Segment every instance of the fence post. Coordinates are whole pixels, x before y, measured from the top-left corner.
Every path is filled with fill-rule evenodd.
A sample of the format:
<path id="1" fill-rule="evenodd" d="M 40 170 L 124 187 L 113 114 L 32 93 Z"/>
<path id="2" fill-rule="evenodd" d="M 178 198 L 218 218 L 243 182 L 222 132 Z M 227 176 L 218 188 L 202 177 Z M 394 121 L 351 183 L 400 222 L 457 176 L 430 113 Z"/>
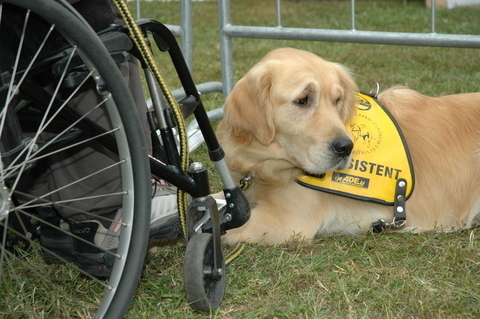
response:
<path id="1" fill-rule="evenodd" d="M 230 24 L 230 4 L 228 0 L 218 0 L 218 8 L 220 39 L 221 62 L 222 72 L 223 94 L 226 98 L 232 89 L 234 84 L 233 75 L 233 63 L 232 50 L 231 39 L 224 31 L 224 27 Z"/>
<path id="2" fill-rule="evenodd" d="M 192 0 L 181 0 L 181 20 L 179 25 L 166 25 L 169 29 L 176 37 L 180 37 L 181 41 L 181 49 L 188 68 L 190 72 L 193 72 L 193 46 L 192 7 Z M 141 9 L 140 0 L 136 0 L 136 19 L 141 19 Z"/>

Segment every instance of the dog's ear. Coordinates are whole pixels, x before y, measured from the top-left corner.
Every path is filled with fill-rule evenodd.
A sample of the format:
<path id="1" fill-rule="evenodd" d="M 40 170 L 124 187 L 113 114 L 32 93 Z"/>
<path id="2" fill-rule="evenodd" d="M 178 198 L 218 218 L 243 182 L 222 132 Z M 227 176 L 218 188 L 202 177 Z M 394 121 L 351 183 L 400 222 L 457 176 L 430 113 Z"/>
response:
<path id="1" fill-rule="evenodd" d="M 355 94 L 358 90 L 357 84 L 355 82 L 351 71 L 341 64 L 333 63 L 333 65 L 337 72 L 339 76 L 341 84 L 344 89 L 344 95 L 343 100 L 344 106 L 342 110 L 342 119 L 345 121 L 349 120 L 356 112 L 356 108 L 357 100 Z"/>
<path id="2" fill-rule="evenodd" d="M 231 129 L 234 135 L 244 137 L 253 136 L 260 142 L 265 145 L 269 145 L 272 141 L 275 134 L 275 129 L 273 121 L 273 108 L 271 104 L 270 93 L 271 83 L 272 77 L 270 69 L 267 64 L 261 62 L 255 66 L 240 80 L 239 80 L 226 100 L 224 108 L 224 120 Z"/>

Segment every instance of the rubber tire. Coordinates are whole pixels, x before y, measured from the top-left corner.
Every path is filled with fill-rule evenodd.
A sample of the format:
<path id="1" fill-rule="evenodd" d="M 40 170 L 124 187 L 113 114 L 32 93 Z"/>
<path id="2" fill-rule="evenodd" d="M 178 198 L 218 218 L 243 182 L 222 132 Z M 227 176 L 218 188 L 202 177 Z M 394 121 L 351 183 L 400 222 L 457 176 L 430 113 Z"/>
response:
<path id="1" fill-rule="evenodd" d="M 122 156 L 127 155 L 126 174 L 122 173 L 122 187 L 128 187 L 128 194 L 124 194 L 124 210 L 123 221 L 126 226 L 121 231 L 119 248 L 116 253 L 121 254 L 120 260 L 115 262 L 108 284 L 112 288 L 106 288 L 103 296 L 93 296 L 100 301 L 94 317 L 119 318 L 124 317 L 135 291 L 142 270 L 147 248 L 151 204 L 150 191 L 150 175 L 146 144 L 142 131 L 135 104 L 126 84 L 121 80 L 122 76 L 106 49 L 93 31 L 70 6 L 56 1 L 46 0 L 5 0 L 3 4 L 9 3 L 15 6 L 29 9 L 41 17 L 50 24 L 55 24 L 55 28 L 72 43 L 76 44 L 102 77 L 116 105 L 116 110 L 111 114 L 118 116 L 121 127 L 121 131 L 118 144 Z M 1 257 L 0 282 L 7 280 L 15 281 L 22 276 L 10 272 L 16 271 L 4 263 L 12 256 L 3 256 L 3 251 L 0 247 Z M 28 315 L 36 317 L 49 313 L 39 309 L 38 315 L 33 310 L 29 310 Z M 30 309 L 28 305 L 24 305 L 26 298 L 18 298 L 19 308 Z M 30 266 L 26 260 L 26 267 L 36 268 L 37 265 Z M 52 278 L 45 284 L 50 284 L 56 280 Z M 59 295 L 58 299 L 61 303 L 63 297 Z M 85 312 L 80 309 L 81 314 Z M 63 285 L 69 282 L 65 281 Z"/>
<path id="2" fill-rule="evenodd" d="M 222 265 L 223 272 L 220 280 L 214 280 L 209 272 L 213 267 L 214 250 L 213 247 L 213 235 L 209 233 L 200 233 L 192 236 L 188 242 L 186 250 L 184 271 L 185 281 L 185 289 L 188 302 L 192 308 L 199 311 L 208 312 L 214 310 L 220 306 L 224 296 L 226 281 L 226 270 L 224 258 L 222 257 L 223 262 Z"/>

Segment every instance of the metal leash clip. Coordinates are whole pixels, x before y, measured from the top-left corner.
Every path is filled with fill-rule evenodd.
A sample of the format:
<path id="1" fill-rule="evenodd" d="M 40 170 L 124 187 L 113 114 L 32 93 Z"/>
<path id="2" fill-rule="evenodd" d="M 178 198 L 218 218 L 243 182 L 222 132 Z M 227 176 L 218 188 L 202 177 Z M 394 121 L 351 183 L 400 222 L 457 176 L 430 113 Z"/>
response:
<path id="1" fill-rule="evenodd" d="M 250 187 L 250 183 L 252 179 L 252 175 L 253 174 L 249 173 L 241 179 L 240 180 L 239 185 L 242 190 L 245 190 L 249 188 Z"/>

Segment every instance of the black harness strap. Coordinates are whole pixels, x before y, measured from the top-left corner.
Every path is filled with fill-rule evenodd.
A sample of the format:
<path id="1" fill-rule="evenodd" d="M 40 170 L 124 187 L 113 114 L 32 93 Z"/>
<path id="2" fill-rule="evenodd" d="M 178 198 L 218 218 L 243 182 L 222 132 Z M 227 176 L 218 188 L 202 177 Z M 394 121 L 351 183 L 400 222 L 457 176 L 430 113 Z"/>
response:
<path id="1" fill-rule="evenodd" d="M 406 197 L 407 181 L 404 179 L 398 179 L 396 185 L 394 204 L 394 215 L 393 222 L 389 223 L 382 219 L 380 219 L 376 222 L 372 223 L 372 231 L 375 233 L 379 233 L 384 231 L 388 229 L 399 229 L 404 227 L 406 223 L 406 207 L 405 209 Z"/>

